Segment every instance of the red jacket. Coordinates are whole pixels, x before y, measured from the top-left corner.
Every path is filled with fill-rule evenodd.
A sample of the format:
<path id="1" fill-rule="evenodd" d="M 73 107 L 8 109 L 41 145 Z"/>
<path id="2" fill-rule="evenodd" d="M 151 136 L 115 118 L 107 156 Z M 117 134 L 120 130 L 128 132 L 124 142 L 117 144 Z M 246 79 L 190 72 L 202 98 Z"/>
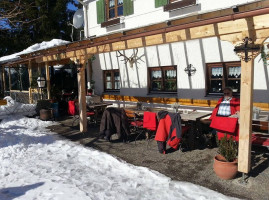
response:
<path id="1" fill-rule="evenodd" d="M 169 133 L 171 128 L 172 122 L 171 118 L 168 113 L 163 119 L 160 119 L 155 138 L 156 141 L 166 142 L 167 140 L 167 144 L 174 149 L 178 149 L 181 140 L 181 136 L 180 139 L 177 135 L 177 131 L 175 127 L 174 130 L 171 130 L 172 132 L 170 137 L 169 138 Z M 182 126 L 180 131 L 182 131 L 182 134 L 187 131 L 189 127 L 185 126 Z M 181 124 L 180 125 L 181 127 Z"/>

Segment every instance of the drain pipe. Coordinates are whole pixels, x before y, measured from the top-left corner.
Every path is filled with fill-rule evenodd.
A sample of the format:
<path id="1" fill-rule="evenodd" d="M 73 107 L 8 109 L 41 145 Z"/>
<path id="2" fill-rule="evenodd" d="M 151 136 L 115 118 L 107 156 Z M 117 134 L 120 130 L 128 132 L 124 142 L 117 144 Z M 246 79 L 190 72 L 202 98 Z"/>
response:
<path id="1" fill-rule="evenodd" d="M 88 38 L 89 37 L 88 24 L 88 4 L 83 2 L 84 1 L 78 0 L 77 0 L 79 3 L 83 5 L 84 19 L 84 28 L 85 38 Z"/>

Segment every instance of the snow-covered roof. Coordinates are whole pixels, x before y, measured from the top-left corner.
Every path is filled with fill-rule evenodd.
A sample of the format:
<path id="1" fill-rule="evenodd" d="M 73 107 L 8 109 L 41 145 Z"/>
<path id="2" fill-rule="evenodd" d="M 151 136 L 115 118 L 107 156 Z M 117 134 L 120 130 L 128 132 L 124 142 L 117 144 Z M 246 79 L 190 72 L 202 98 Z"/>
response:
<path id="1" fill-rule="evenodd" d="M 37 51 L 46 49 L 54 47 L 59 46 L 70 43 L 71 42 L 59 39 L 53 39 L 50 41 L 43 41 L 42 43 L 38 43 L 33 45 L 22 51 L 17 53 L 15 53 L 11 55 L 0 57 L 0 64 L 3 63 L 9 62 L 13 61 L 18 60 L 20 59 L 20 55 L 31 53 Z"/>

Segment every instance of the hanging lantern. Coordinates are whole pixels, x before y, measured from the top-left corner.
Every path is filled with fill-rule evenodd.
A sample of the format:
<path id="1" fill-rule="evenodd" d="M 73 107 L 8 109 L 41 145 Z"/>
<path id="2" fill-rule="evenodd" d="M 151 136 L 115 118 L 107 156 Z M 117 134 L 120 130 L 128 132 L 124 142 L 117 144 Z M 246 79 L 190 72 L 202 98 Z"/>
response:
<path id="1" fill-rule="evenodd" d="M 44 77 L 41 76 L 37 78 L 38 87 L 40 88 L 44 88 L 46 83 L 46 81 Z"/>

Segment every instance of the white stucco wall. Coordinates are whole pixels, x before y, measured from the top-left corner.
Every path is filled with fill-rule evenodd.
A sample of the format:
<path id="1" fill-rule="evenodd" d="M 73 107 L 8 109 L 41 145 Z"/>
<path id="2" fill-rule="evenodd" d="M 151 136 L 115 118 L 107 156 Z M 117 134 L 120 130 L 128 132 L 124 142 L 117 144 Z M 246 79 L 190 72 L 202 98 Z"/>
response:
<path id="1" fill-rule="evenodd" d="M 177 65 L 177 86 L 178 88 L 177 97 L 181 98 L 212 99 L 212 97 L 205 96 L 206 74 L 206 63 L 240 61 L 239 57 L 233 51 L 234 47 L 230 42 L 220 41 L 216 36 L 211 38 L 199 39 L 154 46 L 139 48 L 138 55 L 142 59 L 131 69 L 129 63 L 125 64 L 121 57 L 116 57 L 117 53 L 113 52 L 96 55 L 96 59 L 93 63 L 93 78 L 96 82 L 96 92 L 100 94 L 103 92 L 103 70 L 114 69 L 119 69 L 121 77 L 121 87 L 120 94 L 134 96 L 150 96 L 148 93 L 148 67 Z M 198 6 L 194 6 L 170 12 L 164 12 L 162 7 L 155 9 L 154 0 L 134 0 L 134 14 L 125 17 L 124 24 L 114 26 L 106 28 L 101 28 L 100 24 L 97 24 L 96 14 L 96 1 L 91 0 L 88 7 L 89 34 L 98 36 L 110 34 L 116 32 L 137 28 L 165 21 L 171 19 L 179 18 L 199 13 L 203 13 L 211 11 L 230 7 L 255 1 L 256 0 L 227 0 L 223 1 L 209 0 L 197 0 Z M 255 65 L 254 69 L 255 73 L 254 82 L 254 102 L 268 102 L 269 96 L 269 71 L 268 66 L 264 66 L 259 54 L 255 61 Z M 188 64 L 192 64 L 197 70 L 194 76 L 189 77 L 184 71 Z M 134 53 L 134 49 L 120 51 L 128 57 Z"/>
<path id="2" fill-rule="evenodd" d="M 155 8 L 155 0 L 133 0 L 134 4 L 134 14 L 124 17 L 124 23 L 120 25 L 117 25 L 105 28 L 101 28 L 101 24 L 97 24 L 96 0 L 91 0 L 93 1 L 88 1 L 88 25 L 89 37 L 94 35 L 99 36 L 114 33 L 112 32 L 117 32 L 136 28 L 151 25 L 149 24 L 154 24 L 168 20 L 185 17 L 191 15 L 199 13 L 203 13 L 215 10 L 227 8 L 231 7 L 235 5 L 243 4 L 255 1 L 256 0 L 217 0 L 219 1 L 213 0 L 197 0 L 197 5 L 188 7 L 170 12 L 164 12 L 163 7 Z"/>
<path id="3" fill-rule="evenodd" d="M 116 57 L 117 53 L 114 52 L 99 54 L 93 64 L 93 77 L 96 82 L 96 92 L 100 94 L 103 92 L 103 74 L 102 70 L 115 69 L 119 69 L 121 77 L 121 86 L 120 95 L 133 96 L 147 96 L 153 94 L 148 94 L 148 67 L 177 65 L 177 83 L 178 89 L 177 98 L 183 98 L 206 99 L 212 99 L 212 97 L 205 96 L 206 76 L 206 63 L 240 61 L 239 57 L 233 51 L 234 47 L 230 42 L 220 41 L 216 36 L 211 38 L 199 39 L 187 41 L 140 48 L 138 50 L 138 56 L 142 59 L 131 69 L 129 63 L 125 64 L 122 57 Z M 259 56 L 255 59 L 254 96 L 254 102 L 268 102 L 269 98 L 268 80 L 269 74 L 269 67 L 263 65 L 263 63 Z M 192 64 L 197 70 L 195 74 L 189 77 L 184 70 L 188 64 Z M 134 53 L 134 49 L 120 51 L 128 57 Z"/>

